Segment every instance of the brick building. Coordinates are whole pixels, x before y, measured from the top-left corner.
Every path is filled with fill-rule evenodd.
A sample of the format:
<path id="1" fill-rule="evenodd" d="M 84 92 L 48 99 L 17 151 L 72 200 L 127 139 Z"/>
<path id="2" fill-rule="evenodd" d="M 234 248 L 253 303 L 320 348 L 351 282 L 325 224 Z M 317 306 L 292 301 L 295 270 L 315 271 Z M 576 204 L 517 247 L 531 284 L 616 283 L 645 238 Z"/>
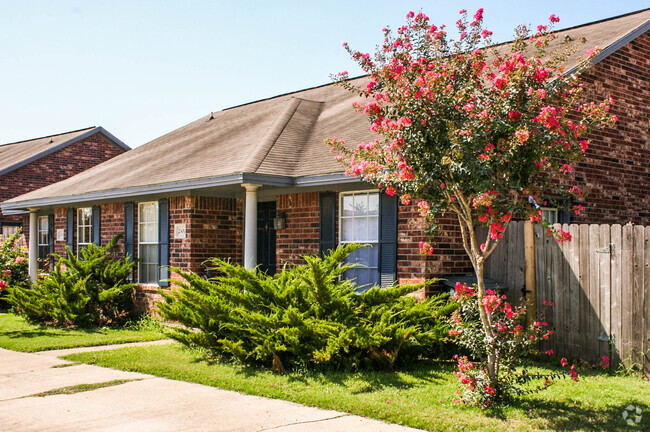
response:
<path id="1" fill-rule="evenodd" d="M 62 182 L 2 203 L 3 212 L 28 215 L 32 221 L 40 215 L 53 215 L 55 233 L 54 250 L 61 252 L 66 244 L 75 249 L 89 242 L 104 243 L 117 233 L 125 232 L 120 252 L 140 258 L 136 277 L 142 286 L 138 293 L 142 306 L 149 308 L 159 286 L 168 286 L 168 265 L 204 274 L 203 261 L 211 257 L 227 258 L 250 267 L 257 265 L 270 272 L 278 271 L 286 263 L 298 263 L 300 255 L 316 253 L 346 242 L 366 242 L 372 246 L 358 250 L 352 259 L 365 265 L 349 275 L 359 282 L 388 284 L 397 281 L 420 281 L 430 277 L 468 274 L 471 270 L 460 242 L 455 219 L 442 217 L 433 257 L 418 254 L 418 243 L 425 239 L 425 224 L 414 205 L 402 205 L 396 200 L 351 177 L 346 177 L 323 141 L 330 136 L 344 137 L 350 144 L 375 139 L 363 114 L 355 114 L 350 105 L 357 97 L 336 85 L 325 85 L 218 111 Z M 598 46 L 604 49 L 586 75 L 588 99 L 603 99 L 611 95 L 617 101 L 612 112 L 620 118 L 619 124 L 592 139 L 585 161 L 576 170 L 577 180 L 592 192 L 581 204 L 586 209 L 576 222 L 650 224 L 650 199 L 645 191 L 650 185 L 650 85 L 650 10 L 643 11 L 559 31 L 558 44 L 566 37 L 587 39 L 587 47 Z M 577 65 L 577 55 L 565 65 L 568 71 Z"/>
<path id="2" fill-rule="evenodd" d="M 12 143 L 0 145 L 0 202 L 7 200 L 65 179 L 114 157 L 131 149 L 101 127 L 91 127 L 74 131 Z M 22 226 L 23 216 L 3 214 L 0 210 L 0 235 L 5 237 L 14 233 Z"/>

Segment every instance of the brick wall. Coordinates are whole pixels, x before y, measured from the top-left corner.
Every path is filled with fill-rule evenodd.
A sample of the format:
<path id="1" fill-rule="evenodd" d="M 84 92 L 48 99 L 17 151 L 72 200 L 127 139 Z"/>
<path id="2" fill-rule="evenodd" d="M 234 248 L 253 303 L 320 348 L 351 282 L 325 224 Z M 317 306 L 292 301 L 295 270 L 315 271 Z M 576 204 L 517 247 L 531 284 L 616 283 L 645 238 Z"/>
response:
<path id="1" fill-rule="evenodd" d="M 203 274 L 205 270 L 202 262 L 214 257 L 231 260 L 237 263 L 243 263 L 242 250 L 243 212 L 242 200 L 236 199 L 209 197 L 178 197 L 170 199 L 170 265 Z M 174 239 L 174 224 L 185 224 L 187 232 L 185 239 Z"/>
<path id="2" fill-rule="evenodd" d="M 67 243 L 67 208 L 54 208 L 54 227 L 55 253 L 64 256 L 66 252 L 65 247 Z M 57 231 L 62 229 L 65 234 L 62 241 L 57 241 L 56 235 Z M 75 228 L 76 230 L 76 223 Z"/>
<path id="3" fill-rule="evenodd" d="M 95 134 L 10 172 L 0 177 L 0 203 L 9 199 L 62 180 L 86 170 L 125 151 L 115 146 L 99 134 Z M 21 222 L 21 216 L 2 216 L 0 210 L 0 220 Z"/>
<path id="4" fill-rule="evenodd" d="M 420 216 L 416 204 L 411 204 L 406 206 L 400 204 L 398 212 L 398 255 L 397 259 L 398 279 L 401 283 L 420 282 L 428 278 L 465 274 L 471 272 L 472 268 L 464 250 L 456 216 L 450 213 L 443 215 L 438 221 L 438 229 L 434 239 L 429 239 L 425 233 L 427 226 L 426 220 Z M 434 247 L 434 254 L 429 256 L 419 254 L 419 245 L 420 241 L 427 241 Z"/>
<path id="5" fill-rule="evenodd" d="M 276 196 L 276 212 L 286 214 L 286 229 L 276 231 L 276 255 L 278 271 L 281 271 L 283 265 L 287 263 L 299 264 L 303 262 L 300 256 L 308 254 L 314 254 L 319 252 L 319 228 L 320 200 L 318 192 L 304 193 L 281 195 Z"/>
<path id="6" fill-rule="evenodd" d="M 611 96 L 615 102 L 610 113 L 619 116 L 619 122 L 613 127 L 588 137 L 592 140 L 585 159 L 575 170 L 577 183 L 589 192 L 580 203 L 585 208 L 580 216 L 572 216 L 572 221 L 593 223 L 624 224 L 631 221 L 636 224 L 650 225 L 650 196 L 647 191 L 650 183 L 650 87 L 648 80 L 650 73 L 650 34 L 646 33 L 623 47 L 584 73 L 585 99 L 599 101 Z"/>

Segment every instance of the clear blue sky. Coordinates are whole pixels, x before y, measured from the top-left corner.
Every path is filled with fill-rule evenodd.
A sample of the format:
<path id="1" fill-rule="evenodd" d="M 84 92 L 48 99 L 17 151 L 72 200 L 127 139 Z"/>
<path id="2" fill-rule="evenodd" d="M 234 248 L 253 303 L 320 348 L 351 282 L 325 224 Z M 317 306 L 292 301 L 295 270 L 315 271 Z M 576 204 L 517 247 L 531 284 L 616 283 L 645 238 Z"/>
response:
<path id="1" fill-rule="evenodd" d="M 367 1 L 359 0 L 245 1 L 145 1 L 66 1 L 0 0 L 0 98 L 0 144 L 96 125 L 100 125 L 134 148 L 209 113 L 231 106 L 329 82 L 331 73 L 347 70 L 353 75 L 361 73 L 340 45 L 346 41 L 355 49 L 371 52 L 381 40 L 381 27 L 402 25 L 409 10 L 426 12 L 435 24 L 454 25 L 462 6 L 472 13 L 479 7 L 485 7 L 485 23 L 494 33 L 495 42 L 509 40 L 516 25 L 545 23 L 551 12 L 560 16 L 560 27 L 567 27 L 650 7 L 650 0 L 476 1 Z"/>

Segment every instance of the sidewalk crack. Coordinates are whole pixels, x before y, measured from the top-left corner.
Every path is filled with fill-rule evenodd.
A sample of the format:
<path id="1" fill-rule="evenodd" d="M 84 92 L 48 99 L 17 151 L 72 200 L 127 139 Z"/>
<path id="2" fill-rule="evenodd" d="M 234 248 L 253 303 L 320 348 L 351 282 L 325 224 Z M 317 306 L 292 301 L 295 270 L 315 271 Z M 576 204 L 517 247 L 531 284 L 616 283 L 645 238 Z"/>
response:
<path id="1" fill-rule="evenodd" d="M 314 423 L 322 422 L 353 415 L 348 413 L 335 416 L 321 419 L 313 420 L 302 421 L 284 424 L 268 428 L 261 429 L 255 432 L 262 432 L 281 428 L 296 425 Z"/>

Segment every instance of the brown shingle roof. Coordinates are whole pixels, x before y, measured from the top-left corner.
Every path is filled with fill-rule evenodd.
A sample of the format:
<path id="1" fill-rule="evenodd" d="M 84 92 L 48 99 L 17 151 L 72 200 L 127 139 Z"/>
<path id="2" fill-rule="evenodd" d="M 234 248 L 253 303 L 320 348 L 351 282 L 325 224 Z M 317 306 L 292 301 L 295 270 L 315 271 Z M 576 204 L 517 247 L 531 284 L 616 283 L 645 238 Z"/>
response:
<path id="1" fill-rule="evenodd" d="M 0 145 L 0 173 L 6 173 L 16 168 L 28 160 L 33 160 L 49 150 L 56 148 L 94 128 L 93 127 L 83 129 L 22 141 Z"/>
<path id="2" fill-rule="evenodd" d="M 0 145 L 0 175 L 4 174 L 61 149 L 78 141 L 96 133 L 102 133 L 107 136 L 116 145 L 129 151 L 129 147 L 124 144 L 111 135 L 102 128 L 95 126 L 68 132 L 22 141 Z"/>
<path id="3" fill-rule="evenodd" d="M 74 196 L 112 191 L 112 196 L 119 196 L 120 190 L 205 179 L 241 173 L 272 175 L 293 178 L 342 172 L 342 166 L 336 162 L 323 142 L 327 137 L 340 136 L 352 144 L 377 138 L 369 129 L 365 116 L 355 113 L 350 106 L 357 97 L 339 86 L 325 85 L 230 108 L 207 116 L 66 180 L 13 199 L 7 202 L 18 202 L 69 196 L 74 203 Z M 568 34 L 572 39 L 587 38 L 587 43 L 583 50 L 572 57 L 566 65 L 567 69 L 575 68 L 579 57 L 586 49 L 597 45 L 602 48 L 601 59 L 647 30 L 650 24 L 650 8 L 643 11 L 558 31 L 560 44 Z"/>

